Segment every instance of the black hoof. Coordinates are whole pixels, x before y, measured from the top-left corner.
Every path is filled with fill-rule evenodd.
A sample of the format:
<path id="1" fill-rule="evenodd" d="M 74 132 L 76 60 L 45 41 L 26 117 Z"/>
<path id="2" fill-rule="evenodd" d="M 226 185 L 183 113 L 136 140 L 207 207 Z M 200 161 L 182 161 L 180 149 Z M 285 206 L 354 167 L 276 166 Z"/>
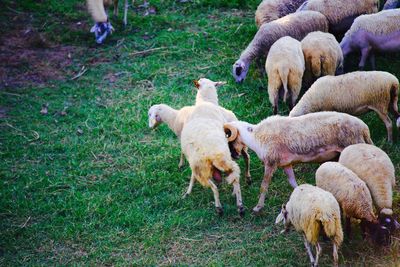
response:
<path id="1" fill-rule="evenodd" d="M 241 207 L 238 207 L 238 211 L 241 218 L 243 218 L 245 214 L 245 210 L 243 206 L 239 206 Z"/>
<path id="2" fill-rule="evenodd" d="M 252 181 L 251 177 L 246 177 L 246 182 L 249 187 L 252 183 Z"/>
<path id="3" fill-rule="evenodd" d="M 222 207 L 216 207 L 216 211 L 219 216 L 223 216 L 223 211 Z"/>

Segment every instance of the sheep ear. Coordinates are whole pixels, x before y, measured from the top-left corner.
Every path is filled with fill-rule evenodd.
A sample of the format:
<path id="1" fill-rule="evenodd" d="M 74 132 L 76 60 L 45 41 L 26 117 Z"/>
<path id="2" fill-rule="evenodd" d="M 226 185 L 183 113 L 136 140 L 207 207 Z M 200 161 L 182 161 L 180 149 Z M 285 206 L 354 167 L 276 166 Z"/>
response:
<path id="1" fill-rule="evenodd" d="M 97 26 L 95 23 L 95 25 L 91 27 L 90 32 L 93 33 L 96 31 Z"/>
<path id="2" fill-rule="evenodd" d="M 281 211 L 279 215 L 277 217 L 275 221 L 275 224 L 279 224 L 279 223 L 283 222 L 284 218 L 283 212 Z"/>
<path id="3" fill-rule="evenodd" d="M 215 87 L 218 87 L 226 84 L 228 82 L 222 81 L 217 81 L 219 82 L 214 82 Z"/>
<path id="4" fill-rule="evenodd" d="M 193 82 L 196 88 L 199 89 L 200 85 L 198 81 L 197 80 L 193 80 Z"/>

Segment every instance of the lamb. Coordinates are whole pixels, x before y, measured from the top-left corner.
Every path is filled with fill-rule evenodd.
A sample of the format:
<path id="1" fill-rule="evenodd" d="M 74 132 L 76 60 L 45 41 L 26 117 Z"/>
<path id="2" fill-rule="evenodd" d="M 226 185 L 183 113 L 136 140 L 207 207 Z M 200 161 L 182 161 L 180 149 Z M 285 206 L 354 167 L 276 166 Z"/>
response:
<path id="1" fill-rule="evenodd" d="M 333 252 L 334 266 L 338 266 L 338 250 L 343 241 L 343 233 L 340 218 L 340 210 L 339 205 L 334 196 L 330 193 L 320 188 L 307 184 L 303 184 L 294 189 L 288 202 L 282 206 L 282 210 L 276 219 L 275 224 L 283 222 L 286 231 L 292 224 L 297 232 L 302 232 L 305 246 L 311 262 L 311 266 L 318 266 L 318 261 L 322 250 L 318 240 L 321 230 L 326 236 L 332 240 L 333 246 Z M 315 247 L 316 253 L 315 260 L 311 250 L 310 243 Z"/>
<path id="2" fill-rule="evenodd" d="M 343 52 L 344 58 L 350 53 L 354 51 L 361 51 L 361 58 L 359 64 L 360 70 L 364 69 L 367 59 L 369 58 L 372 68 L 372 69 L 376 69 L 375 58 L 375 52 L 393 52 L 400 51 L 400 9 L 394 9 L 392 10 L 385 10 L 375 14 L 361 16 L 354 20 L 354 22 L 351 27 L 346 33 L 340 44 Z"/>
<path id="3" fill-rule="evenodd" d="M 269 99 L 273 107 L 273 112 L 276 116 L 278 112 L 278 107 L 279 93 L 283 87 L 284 92 L 283 97 L 285 103 L 289 93 L 290 98 L 289 103 L 290 110 L 292 109 L 300 93 L 302 83 L 302 79 L 305 68 L 305 63 L 300 41 L 291 37 L 287 36 L 281 38 L 272 45 L 267 57 L 265 68 L 268 76 L 268 89 Z"/>
<path id="4" fill-rule="evenodd" d="M 351 225 L 350 218 L 355 218 L 361 220 L 361 224 L 363 235 L 368 228 L 373 240 L 380 244 L 388 244 L 390 237 L 389 230 L 384 226 L 379 225 L 377 218 L 373 210 L 373 204 L 371 194 L 366 184 L 352 171 L 341 164 L 336 162 L 326 162 L 320 166 L 316 172 L 316 185 L 321 188 L 333 194 L 340 206 L 344 216 L 346 219 L 346 232 L 349 236 L 351 232 Z"/>
<path id="5" fill-rule="evenodd" d="M 392 129 L 392 122 L 389 116 L 389 109 L 396 121 L 397 127 L 400 128 L 400 115 L 397 104 L 398 103 L 399 83 L 398 79 L 390 73 L 378 71 L 370 71 L 368 72 L 354 72 L 339 76 L 328 76 L 318 79 L 303 96 L 298 103 L 289 114 L 290 117 L 295 117 L 314 112 L 323 111 L 336 111 L 348 113 L 354 115 L 360 115 L 369 111 L 375 111 L 384 123 L 386 127 L 389 142 L 393 142 Z"/>
<path id="6" fill-rule="evenodd" d="M 321 13 L 326 16 L 329 22 L 329 29 L 331 33 L 338 34 L 342 34 L 346 32 L 350 27 L 353 23 L 354 19 L 363 14 L 367 14 L 374 13 L 378 12 L 378 8 L 379 0 L 354 0 L 350 1 L 346 0 L 307 0 L 297 11 L 316 11 Z"/>
<path id="7" fill-rule="evenodd" d="M 382 150 L 376 146 L 364 144 L 360 144 L 356 145 L 352 145 L 343 150 L 339 158 L 339 163 L 353 171 L 358 177 L 366 183 L 371 193 L 373 200 L 378 211 L 378 218 L 381 224 L 387 227 L 392 232 L 396 229 L 400 228 L 400 224 L 393 218 L 392 201 L 393 188 L 395 185 L 395 170 L 393 164 L 387 154 Z"/>
<path id="8" fill-rule="evenodd" d="M 306 67 L 306 77 L 307 75 L 311 81 L 322 76 L 329 75 L 335 75 L 336 71 L 340 74 L 343 72 L 343 55 L 339 44 L 336 39 L 332 34 L 318 31 L 309 33 L 301 42 L 301 45 L 304 56 Z"/>
<path id="9" fill-rule="evenodd" d="M 174 132 L 176 136 L 180 139 L 182 129 L 184 124 L 193 111 L 195 106 L 187 106 L 177 110 L 165 104 L 158 104 L 151 106 L 148 113 L 149 119 L 149 128 L 156 128 L 160 124 L 164 122 L 167 123 L 168 127 Z M 184 163 L 184 156 L 182 152 L 181 153 L 180 160 L 178 166 L 180 169 Z"/>
<path id="10" fill-rule="evenodd" d="M 271 22 L 263 24 L 259 29 L 253 39 L 247 47 L 242 53 L 240 57 L 233 66 L 233 75 L 237 83 L 242 82 L 245 78 L 249 69 L 250 64 L 255 58 L 259 58 L 267 55 L 270 48 L 278 39 L 285 36 L 289 36 L 299 40 L 303 39 L 308 33 L 315 31 L 321 31 L 328 32 L 328 22 L 325 16 L 318 12 L 310 11 L 305 12 L 299 12 L 287 15 L 281 18 Z"/>
<path id="11" fill-rule="evenodd" d="M 259 201 L 253 211 L 258 212 L 264 207 L 265 197 L 273 174 L 278 167 L 283 168 L 287 176 L 289 182 L 294 189 L 297 185 L 293 170 L 293 165 L 298 163 L 317 162 L 322 162 L 330 160 L 338 156 L 341 151 L 346 147 L 352 144 L 361 143 L 367 143 L 372 144 L 368 127 L 364 122 L 357 118 L 347 114 L 334 112 L 317 112 L 298 117 L 292 117 L 272 116 L 255 125 L 242 121 L 237 121 L 224 124 L 224 128 L 228 139 L 234 149 L 239 149 L 244 145 L 255 151 L 260 160 L 264 162 L 264 177 L 261 185 Z"/>
<path id="12" fill-rule="evenodd" d="M 98 44 L 102 44 L 106 37 L 114 31 L 114 29 L 109 21 L 104 7 L 111 5 L 111 0 L 87 0 L 87 4 L 88 10 L 96 24 L 91 28 L 90 32 L 96 33 L 95 34 L 96 41 Z M 128 0 L 125 0 L 124 11 L 124 17 L 123 21 L 125 27 L 127 24 L 127 20 Z M 118 0 L 113 0 L 114 10 L 114 16 L 118 16 Z M 132 4 L 135 2 L 132 0 Z"/>
<path id="13" fill-rule="evenodd" d="M 400 1 L 398 0 L 387 0 L 385 4 L 384 5 L 383 10 L 391 9 L 400 8 Z"/>
<path id="14" fill-rule="evenodd" d="M 259 5 L 255 13 L 255 21 L 258 28 L 264 23 L 270 22 L 274 20 L 278 19 L 284 16 L 295 12 L 305 0 L 263 0 Z"/>

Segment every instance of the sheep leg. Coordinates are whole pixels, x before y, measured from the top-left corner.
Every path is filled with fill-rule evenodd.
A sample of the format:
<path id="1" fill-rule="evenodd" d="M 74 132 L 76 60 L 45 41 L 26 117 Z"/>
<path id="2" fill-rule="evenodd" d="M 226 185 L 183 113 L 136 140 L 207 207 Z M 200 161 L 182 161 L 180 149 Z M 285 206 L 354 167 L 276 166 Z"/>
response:
<path id="1" fill-rule="evenodd" d="M 223 211 L 222 206 L 219 199 L 219 192 L 217 186 L 210 180 L 209 179 L 208 182 L 214 194 L 215 204 L 217 214 L 221 216 L 223 215 Z"/>
<path id="2" fill-rule="evenodd" d="M 321 246 L 320 246 L 319 242 L 317 242 L 315 247 L 316 249 L 316 256 L 314 266 L 318 266 L 319 257 L 320 257 L 322 250 Z"/>
<path id="3" fill-rule="evenodd" d="M 184 163 L 184 156 L 183 152 L 181 152 L 180 157 L 180 162 L 179 160 L 178 168 L 181 169 L 183 167 Z"/>
<path id="4" fill-rule="evenodd" d="M 113 13 L 114 16 L 118 16 L 118 0 L 114 0 L 113 3 L 114 8 Z"/>
<path id="5" fill-rule="evenodd" d="M 392 122 L 388 114 L 385 112 L 380 111 L 373 107 L 370 107 L 368 108 L 376 112 L 380 118 L 384 123 L 386 127 L 387 131 L 387 137 L 389 142 L 392 143 L 393 143 L 392 128 Z"/>
<path id="6" fill-rule="evenodd" d="M 338 265 L 338 248 L 337 244 L 334 243 L 333 246 L 333 252 L 334 266 L 337 267 Z"/>
<path id="7" fill-rule="evenodd" d="M 314 266 L 315 262 L 314 257 L 313 257 L 310 245 L 305 236 L 303 234 L 304 244 L 305 246 L 309 257 L 311 262 L 311 265 Z"/>
<path id="8" fill-rule="evenodd" d="M 365 65 L 366 61 L 368 58 L 370 50 L 370 47 L 366 47 L 368 48 L 363 48 L 361 51 L 361 59 L 359 63 L 359 70 L 364 70 Z"/>
<path id="9" fill-rule="evenodd" d="M 294 188 L 296 188 L 298 185 L 296 181 L 294 173 L 293 168 L 290 164 L 289 166 L 284 167 L 284 171 L 285 173 L 288 177 L 288 181 L 290 185 Z"/>
<path id="10" fill-rule="evenodd" d="M 371 70 L 375 70 L 376 69 L 376 65 L 375 54 L 372 52 L 370 55 L 369 59 L 371 64 Z"/>
<path id="11" fill-rule="evenodd" d="M 279 94 L 276 94 L 274 98 L 273 114 L 276 115 L 278 114 L 278 108 L 279 98 Z"/>
<path id="12" fill-rule="evenodd" d="M 248 153 L 247 149 L 243 149 L 242 151 L 242 155 L 245 161 L 245 171 L 246 183 L 251 186 L 252 180 L 250 172 L 250 157 Z"/>
<path id="13" fill-rule="evenodd" d="M 128 0 L 125 0 L 124 10 L 124 14 L 123 23 L 126 28 L 127 25 L 127 21 L 128 5 Z"/>
<path id="14" fill-rule="evenodd" d="M 253 208 L 253 211 L 256 213 L 260 212 L 260 211 L 264 206 L 266 194 L 268 190 L 269 185 L 271 181 L 272 176 L 275 171 L 277 167 L 275 166 L 271 166 L 266 163 L 265 164 L 265 170 L 263 180 L 261 184 L 259 201 L 258 202 L 257 206 Z"/>
<path id="15" fill-rule="evenodd" d="M 195 177 L 192 173 L 189 185 L 186 193 L 184 194 L 183 198 L 186 198 L 190 193 L 191 195 L 192 189 L 195 181 Z"/>
<path id="16" fill-rule="evenodd" d="M 346 235 L 347 235 L 349 240 L 350 240 L 352 235 L 351 230 L 351 222 L 350 217 L 345 216 L 347 217 L 345 218 L 346 222 Z"/>

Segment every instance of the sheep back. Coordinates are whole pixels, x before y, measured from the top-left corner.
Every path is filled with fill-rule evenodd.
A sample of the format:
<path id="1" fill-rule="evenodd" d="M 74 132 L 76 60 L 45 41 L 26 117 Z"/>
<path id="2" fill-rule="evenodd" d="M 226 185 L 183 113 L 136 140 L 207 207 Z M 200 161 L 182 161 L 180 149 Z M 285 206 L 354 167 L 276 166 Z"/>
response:
<path id="1" fill-rule="evenodd" d="M 255 15 L 255 21 L 258 28 L 263 24 L 277 19 L 291 13 L 295 12 L 305 0 L 263 0 L 258 6 Z"/>
<path id="2" fill-rule="evenodd" d="M 344 149 L 339 158 L 339 162 L 354 172 L 361 179 L 366 183 L 371 193 L 373 199 L 379 211 L 385 208 L 389 216 L 392 212 L 392 187 L 395 186 L 395 172 L 394 167 L 390 159 L 386 153 L 376 146 L 365 144 L 356 144 L 348 147 Z"/>
<path id="3" fill-rule="evenodd" d="M 289 220 L 296 230 L 304 233 L 308 241 L 314 245 L 315 245 L 318 240 L 321 224 L 326 235 L 334 240 L 337 245 L 341 244 L 343 240 L 343 235 L 340 217 L 340 211 L 339 204 L 331 193 L 317 187 L 307 184 L 303 184 L 294 189 L 286 206 Z"/>
<path id="4" fill-rule="evenodd" d="M 362 114 L 368 110 L 367 106 L 372 106 L 377 108 L 381 111 L 387 111 L 390 101 L 391 96 L 390 92 L 392 87 L 399 88 L 399 81 L 395 76 L 389 73 L 380 71 L 359 71 L 337 76 L 326 76 L 318 79 L 303 96 L 289 114 L 290 118 L 314 112 L 323 111 L 338 111 L 356 115 Z M 363 109 L 359 108 L 366 107 Z"/>
<path id="5" fill-rule="evenodd" d="M 321 188 L 333 194 L 341 207 L 344 214 L 348 217 L 367 220 L 367 221 L 372 222 L 376 220 L 376 218 L 373 212 L 373 206 L 371 194 L 366 184 L 353 172 L 339 163 L 335 162 L 326 162 L 320 166 L 316 172 L 316 185 Z"/>

